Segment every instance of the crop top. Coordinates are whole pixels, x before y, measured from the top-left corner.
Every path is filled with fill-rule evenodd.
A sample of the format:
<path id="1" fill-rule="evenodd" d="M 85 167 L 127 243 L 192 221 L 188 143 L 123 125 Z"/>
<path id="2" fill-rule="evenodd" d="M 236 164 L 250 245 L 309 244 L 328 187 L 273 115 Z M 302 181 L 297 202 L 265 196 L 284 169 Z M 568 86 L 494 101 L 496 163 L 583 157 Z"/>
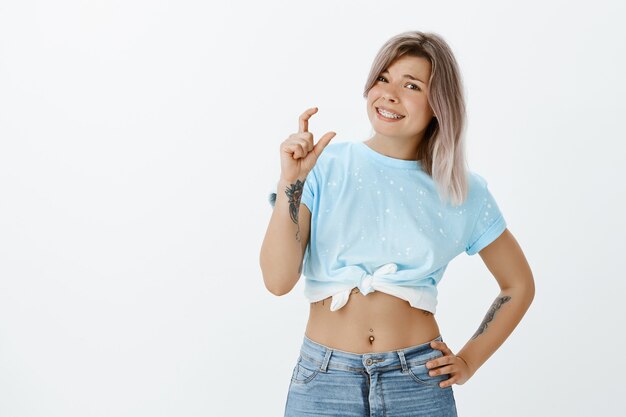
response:
<path id="1" fill-rule="evenodd" d="M 375 290 L 384 292 L 407 301 L 411 306 L 435 313 L 437 302 L 437 287 L 449 262 L 463 251 L 473 256 L 503 233 L 507 226 L 504 218 L 484 178 L 470 170 L 468 177 L 469 188 L 467 197 L 463 204 L 454 206 L 440 199 L 434 181 L 421 167 L 421 161 L 398 159 L 381 154 L 362 142 L 344 142 L 329 143 L 307 176 L 303 186 L 301 201 L 311 212 L 310 236 L 304 256 L 302 273 L 305 277 L 304 295 L 312 303 L 332 296 L 331 311 L 336 311 L 346 304 L 353 288 L 357 287 L 364 296 Z"/>

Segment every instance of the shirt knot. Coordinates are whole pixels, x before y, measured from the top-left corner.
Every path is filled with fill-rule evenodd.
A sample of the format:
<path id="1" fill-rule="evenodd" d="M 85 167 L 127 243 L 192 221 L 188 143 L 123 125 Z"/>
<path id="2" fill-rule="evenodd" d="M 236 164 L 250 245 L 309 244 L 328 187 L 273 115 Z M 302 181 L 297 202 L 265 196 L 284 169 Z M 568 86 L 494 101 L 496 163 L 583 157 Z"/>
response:
<path id="1" fill-rule="evenodd" d="M 380 276 L 397 272 L 397 265 L 394 263 L 387 263 L 378 268 L 371 274 L 364 274 L 356 286 L 357 286 L 362 294 L 365 295 L 376 290 L 377 284 L 376 278 Z M 343 307 L 347 302 L 351 292 L 351 289 L 347 289 L 334 295 L 333 294 L 330 310 L 335 311 Z"/>
<path id="2" fill-rule="evenodd" d="M 375 290 L 374 286 L 376 277 L 393 273 L 397 272 L 397 265 L 394 263 L 387 263 L 378 268 L 371 274 L 366 274 L 362 277 L 358 287 L 360 291 L 364 296 Z"/>

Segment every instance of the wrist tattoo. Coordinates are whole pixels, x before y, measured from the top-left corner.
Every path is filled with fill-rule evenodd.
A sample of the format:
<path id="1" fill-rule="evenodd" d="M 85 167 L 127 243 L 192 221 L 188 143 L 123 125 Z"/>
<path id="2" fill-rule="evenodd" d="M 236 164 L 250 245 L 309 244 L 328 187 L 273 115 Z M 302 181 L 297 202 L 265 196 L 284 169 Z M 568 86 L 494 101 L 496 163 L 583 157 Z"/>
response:
<path id="1" fill-rule="evenodd" d="M 502 296 L 497 298 L 492 304 L 486 315 L 483 320 L 483 321 L 471 339 L 474 339 L 484 332 L 488 325 L 488 323 L 492 321 L 496 313 L 501 307 L 504 303 L 508 302 L 511 298 L 510 296 Z"/>
<path id="2" fill-rule="evenodd" d="M 303 185 L 304 183 L 298 179 L 292 184 L 284 190 L 288 198 L 289 204 L 289 211 L 291 219 L 298 227 L 296 234 L 296 240 L 300 242 L 300 233 L 298 220 L 299 208 L 302 195 Z"/>

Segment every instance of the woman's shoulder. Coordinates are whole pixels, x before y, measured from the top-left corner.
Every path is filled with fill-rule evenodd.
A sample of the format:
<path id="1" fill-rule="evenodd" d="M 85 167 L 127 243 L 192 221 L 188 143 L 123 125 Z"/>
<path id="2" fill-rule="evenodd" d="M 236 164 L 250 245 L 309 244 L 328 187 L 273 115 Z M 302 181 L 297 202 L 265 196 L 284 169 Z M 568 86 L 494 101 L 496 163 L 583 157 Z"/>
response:
<path id="1" fill-rule="evenodd" d="M 468 170 L 468 176 L 467 174 L 468 184 L 468 197 L 467 202 L 470 204 L 474 203 L 480 205 L 490 197 L 490 192 L 489 188 L 488 181 L 484 176 L 472 170 Z"/>
<path id="2" fill-rule="evenodd" d="M 323 149 L 322 155 L 326 154 L 329 155 L 333 155 L 337 156 L 349 152 L 352 148 L 353 142 L 348 141 L 344 141 L 332 142 L 332 141 Z"/>
<path id="3" fill-rule="evenodd" d="M 474 171 L 468 169 L 467 173 L 468 185 L 470 190 L 474 189 L 478 190 L 482 189 L 486 187 L 487 183 L 486 179 L 481 175 Z"/>
<path id="4" fill-rule="evenodd" d="M 320 166 L 325 165 L 329 163 L 336 163 L 350 157 L 350 153 L 352 149 L 352 142 L 346 141 L 341 142 L 330 142 L 324 149 L 321 154 L 318 158 L 316 165 Z"/>

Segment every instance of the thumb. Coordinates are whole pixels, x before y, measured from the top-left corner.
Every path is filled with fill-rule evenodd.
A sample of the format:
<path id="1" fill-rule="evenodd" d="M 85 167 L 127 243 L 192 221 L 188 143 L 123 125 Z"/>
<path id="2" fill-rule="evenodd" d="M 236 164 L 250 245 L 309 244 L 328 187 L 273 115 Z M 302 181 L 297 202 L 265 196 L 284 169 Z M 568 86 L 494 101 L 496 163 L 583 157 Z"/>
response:
<path id="1" fill-rule="evenodd" d="M 315 153 L 318 157 L 319 156 L 328 144 L 333 137 L 336 136 L 336 133 L 331 131 L 331 132 L 326 133 L 318 142 L 314 147 Z"/>

